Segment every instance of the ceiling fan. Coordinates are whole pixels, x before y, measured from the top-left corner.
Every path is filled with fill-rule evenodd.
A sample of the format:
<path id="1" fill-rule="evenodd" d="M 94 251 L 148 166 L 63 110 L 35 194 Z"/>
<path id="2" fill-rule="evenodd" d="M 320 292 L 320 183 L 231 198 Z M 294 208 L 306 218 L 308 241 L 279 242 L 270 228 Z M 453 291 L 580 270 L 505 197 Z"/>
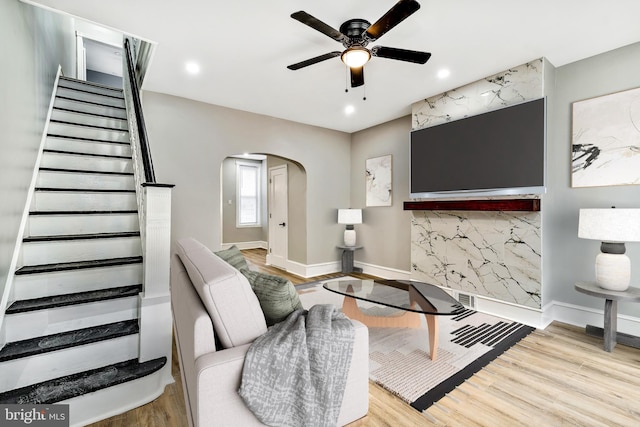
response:
<path id="1" fill-rule="evenodd" d="M 296 70 L 336 57 L 340 56 L 342 60 L 350 69 L 351 87 L 356 87 L 364 85 L 364 65 L 370 60 L 372 56 L 422 64 L 426 63 L 430 57 L 431 53 L 381 46 L 377 46 L 367 49 L 367 45 L 381 37 L 420 8 L 419 2 L 412 0 L 400 0 L 377 21 L 373 25 L 363 19 L 350 19 L 341 25 L 339 31 L 303 11 L 294 12 L 291 17 L 341 43 L 347 49 L 341 52 L 335 51 L 287 66 L 291 70 Z"/>

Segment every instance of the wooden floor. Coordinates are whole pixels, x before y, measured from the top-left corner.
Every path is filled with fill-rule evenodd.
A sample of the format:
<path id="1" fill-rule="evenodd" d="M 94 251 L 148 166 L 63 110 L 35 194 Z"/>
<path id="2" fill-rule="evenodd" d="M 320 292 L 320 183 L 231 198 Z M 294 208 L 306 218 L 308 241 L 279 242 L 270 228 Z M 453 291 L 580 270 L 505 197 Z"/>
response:
<path id="1" fill-rule="evenodd" d="M 640 426 L 640 350 L 619 345 L 610 353 L 603 351 L 601 340 L 586 336 L 582 328 L 555 322 L 544 331 L 535 331 L 422 414 L 375 384 L 370 383 L 370 407 L 368 416 L 351 424 L 351 427 L 372 426 L 461 426 L 465 427 L 482 426 L 492 427 L 533 426 L 537 427 L 574 426 Z M 142 427 L 187 426 L 184 403 L 176 355 L 174 350 L 173 372 L 176 383 L 168 386 L 162 396 L 149 404 L 93 425 L 101 427 L 113 426 L 123 427 L 138 426 Z M 309 279 L 303 279 L 264 265 L 265 250 L 248 250 L 244 255 L 264 271 L 286 276 L 295 284 L 337 276 L 338 274 Z"/>

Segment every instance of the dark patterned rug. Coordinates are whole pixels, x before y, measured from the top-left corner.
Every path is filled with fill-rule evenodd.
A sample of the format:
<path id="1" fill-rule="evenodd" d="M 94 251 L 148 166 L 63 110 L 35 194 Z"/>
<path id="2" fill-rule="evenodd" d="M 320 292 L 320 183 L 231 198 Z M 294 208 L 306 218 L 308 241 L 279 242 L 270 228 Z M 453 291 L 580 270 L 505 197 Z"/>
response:
<path id="1" fill-rule="evenodd" d="M 439 339 L 438 358 L 433 362 L 429 357 L 428 336 L 424 316 L 422 328 L 418 329 L 396 328 L 370 328 L 370 379 L 409 404 L 417 410 L 422 412 L 492 361 L 535 329 L 522 324 L 471 310 L 467 310 L 456 316 L 441 316 L 439 322 Z M 321 283 L 312 283 L 297 286 L 303 305 L 307 308 L 314 304 L 334 304 L 340 308 L 342 301 L 342 296 L 323 289 Z M 358 301 L 360 308 L 371 315 L 379 314 L 394 315 L 393 311 L 376 305 Z"/>

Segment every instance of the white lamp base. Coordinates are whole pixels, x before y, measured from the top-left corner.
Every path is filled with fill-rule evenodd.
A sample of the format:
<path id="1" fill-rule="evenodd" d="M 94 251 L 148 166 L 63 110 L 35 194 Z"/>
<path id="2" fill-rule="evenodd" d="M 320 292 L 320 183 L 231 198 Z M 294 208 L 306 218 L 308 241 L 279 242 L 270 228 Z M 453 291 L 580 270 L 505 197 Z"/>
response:
<path id="1" fill-rule="evenodd" d="M 354 229 L 346 229 L 344 232 L 344 245 L 347 246 L 355 246 L 356 244 L 356 233 Z"/>
<path id="2" fill-rule="evenodd" d="M 596 281 L 599 286 L 605 289 L 616 291 L 623 291 L 627 290 L 630 284 L 630 259 L 623 254 L 599 253 L 596 257 L 595 267 Z"/>

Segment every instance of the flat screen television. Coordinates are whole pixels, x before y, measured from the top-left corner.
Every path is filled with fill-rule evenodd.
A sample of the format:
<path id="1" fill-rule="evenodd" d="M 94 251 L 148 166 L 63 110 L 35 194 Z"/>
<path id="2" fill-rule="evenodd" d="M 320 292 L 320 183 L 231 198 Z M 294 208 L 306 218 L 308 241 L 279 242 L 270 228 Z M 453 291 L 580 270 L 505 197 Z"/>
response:
<path id="1" fill-rule="evenodd" d="M 533 194 L 545 193 L 545 154 L 546 148 L 545 97 L 411 132 L 410 163 L 410 195 L 411 199 L 428 198 L 467 197 Z"/>

